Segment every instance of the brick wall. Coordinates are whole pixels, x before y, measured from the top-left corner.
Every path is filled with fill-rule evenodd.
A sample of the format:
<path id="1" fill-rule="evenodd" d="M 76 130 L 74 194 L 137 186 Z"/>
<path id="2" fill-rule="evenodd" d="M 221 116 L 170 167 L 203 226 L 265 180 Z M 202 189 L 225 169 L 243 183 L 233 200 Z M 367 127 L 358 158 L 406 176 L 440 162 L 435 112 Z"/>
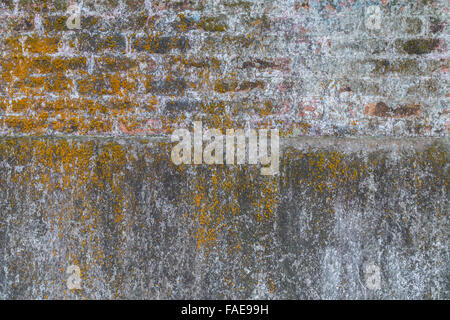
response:
<path id="1" fill-rule="evenodd" d="M 161 134 L 178 126 L 189 126 L 195 118 L 219 126 L 241 126 L 250 122 L 254 125 L 271 124 L 292 135 L 385 136 L 446 136 L 449 131 L 447 99 L 448 78 L 446 1 L 276 1 L 85 1 L 81 6 L 81 29 L 67 29 L 66 1 L 2 1 L 0 17 L 1 35 L 1 133 L 6 134 L 100 135 Z M 366 11 L 369 4 L 379 4 L 381 29 L 368 29 Z"/>

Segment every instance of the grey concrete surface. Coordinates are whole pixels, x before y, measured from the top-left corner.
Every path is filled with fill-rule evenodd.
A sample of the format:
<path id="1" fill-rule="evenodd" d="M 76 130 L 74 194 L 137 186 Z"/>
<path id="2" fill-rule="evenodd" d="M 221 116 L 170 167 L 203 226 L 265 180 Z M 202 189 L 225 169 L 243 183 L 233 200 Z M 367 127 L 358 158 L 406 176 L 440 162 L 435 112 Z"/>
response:
<path id="1" fill-rule="evenodd" d="M 5 137 L 0 140 L 0 295 L 4 299 L 22 298 L 45 299 L 118 299 L 122 298 L 151 299 L 449 299 L 448 138 L 418 138 L 402 139 L 380 138 L 305 138 L 283 139 L 280 175 L 263 177 L 256 166 L 172 165 L 169 154 L 171 143 L 164 139 L 138 139 Z M 72 265 L 80 266 L 81 274 L 80 289 L 69 290 L 67 269 Z"/>

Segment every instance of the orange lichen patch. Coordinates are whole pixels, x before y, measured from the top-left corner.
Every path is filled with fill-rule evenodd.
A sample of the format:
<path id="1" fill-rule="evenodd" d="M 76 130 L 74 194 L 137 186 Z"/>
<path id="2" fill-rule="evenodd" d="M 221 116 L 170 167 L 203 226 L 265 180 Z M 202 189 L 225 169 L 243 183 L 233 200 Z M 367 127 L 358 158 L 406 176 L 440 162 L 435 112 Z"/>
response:
<path id="1" fill-rule="evenodd" d="M 79 93 L 86 95 L 102 95 L 106 94 L 110 95 L 114 95 L 118 97 L 125 97 L 132 92 L 136 90 L 137 86 L 136 82 L 130 77 L 121 75 L 120 73 L 116 73 L 111 75 L 103 74 L 91 75 L 84 71 L 80 71 L 83 78 L 77 82 Z"/>
<path id="2" fill-rule="evenodd" d="M 220 196 L 220 191 L 224 189 L 229 191 L 228 197 L 233 198 L 237 196 L 237 189 L 232 190 L 229 183 L 230 175 L 225 173 L 222 169 L 211 171 L 211 177 L 202 176 L 196 179 L 194 187 L 193 202 L 195 210 L 189 214 L 194 220 L 195 225 L 193 235 L 196 241 L 198 250 L 202 247 L 210 247 L 216 244 L 218 234 L 223 228 L 227 229 L 229 227 L 223 223 L 227 215 L 236 215 L 239 209 L 234 201 L 227 201 L 223 202 L 224 198 Z"/>
<path id="3" fill-rule="evenodd" d="M 28 96 L 35 95 L 41 96 L 45 95 L 49 92 L 60 94 L 71 90 L 73 86 L 73 81 L 65 75 L 65 71 L 85 65 L 85 58 L 72 58 L 68 59 L 54 58 L 44 55 L 39 57 L 31 58 L 23 56 L 12 56 L 5 58 L 0 64 L 1 70 L 1 75 L 7 84 L 6 89 L 9 94 L 23 94 Z"/>
<path id="4" fill-rule="evenodd" d="M 5 49 L 13 54 L 22 54 L 23 47 L 22 46 L 22 42 L 21 42 L 19 37 L 10 37 L 3 39 L 3 41 L 5 45 Z"/>
<path id="5" fill-rule="evenodd" d="M 108 106 L 108 110 L 115 118 L 119 115 L 123 115 L 127 114 L 128 111 L 134 108 L 138 107 L 138 106 L 135 101 L 128 96 L 124 96 L 126 97 L 112 97 L 109 101 Z"/>
<path id="6" fill-rule="evenodd" d="M 72 88 L 72 83 L 70 79 L 60 74 L 56 74 L 55 77 L 39 77 L 31 76 L 26 79 L 16 82 L 12 89 L 19 89 L 24 93 L 29 93 L 30 98 L 12 99 L 3 99 L 1 108 L 10 112 L 22 112 L 21 119 L 32 112 L 34 118 L 45 111 L 49 122 L 44 124 L 36 119 L 30 119 L 31 126 L 40 132 L 50 129 L 60 132 L 96 133 L 107 132 L 107 128 L 112 128 L 113 119 L 119 120 L 125 134 L 169 134 L 176 128 L 189 126 L 192 122 L 187 123 L 186 115 L 168 114 L 157 117 L 151 118 L 140 116 L 139 110 L 152 111 L 159 103 L 156 95 L 149 97 L 146 101 L 138 103 L 129 95 L 120 95 L 119 92 L 109 99 L 103 100 L 85 97 L 73 99 L 67 96 Z M 233 112 L 228 112 L 224 101 L 200 104 L 195 109 L 199 114 L 194 117 L 202 121 L 205 127 L 226 129 L 243 127 Z M 299 129 L 305 134 L 309 129 L 310 125 L 302 122 L 296 123 L 273 119 L 271 120 L 261 120 L 251 124 L 255 128 L 279 128 L 281 136 L 297 134 Z M 94 83 L 87 81 L 78 81 L 78 88 L 82 91 L 93 87 Z M 45 93 L 50 91 L 58 94 L 58 98 L 54 100 L 44 99 Z M 12 125 L 17 118 L 7 120 L 6 127 L 19 129 L 21 124 Z M 115 84 L 121 91 L 126 91 L 119 84 Z M 119 82 L 120 78 L 113 80 Z M 132 89 L 134 84 L 129 84 Z"/>
<path id="7" fill-rule="evenodd" d="M 8 91 L 10 94 L 15 93 L 21 93 L 30 96 L 42 94 L 43 89 L 46 82 L 46 78 L 38 76 L 29 76 L 27 78 L 15 81 L 10 87 Z"/>
<path id="8" fill-rule="evenodd" d="M 126 96 L 137 89 L 137 85 L 136 85 L 135 81 L 130 78 L 121 76 L 121 75 L 117 73 L 110 76 L 109 75 L 109 79 L 111 86 L 111 93 L 117 96 L 122 97 Z"/>
<path id="9" fill-rule="evenodd" d="M 187 28 L 192 28 L 192 22 L 188 19 L 187 19 L 183 13 L 177 14 L 180 21 L 177 23 L 176 24 L 176 28 L 177 28 L 179 32 L 185 32 L 189 29 Z"/>
<path id="10" fill-rule="evenodd" d="M 114 119 L 123 119 L 138 126 L 146 127 L 148 119 L 144 119 L 130 110 L 140 107 L 129 97 L 118 98 L 117 96 L 109 100 L 100 101 L 96 99 L 82 98 L 73 99 L 69 98 L 63 94 L 64 90 L 68 90 L 70 84 L 63 81 L 58 82 L 59 87 L 50 87 L 56 85 L 53 78 L 44 79 L 40 78 L 30 77 L 26 82 L 41 80 L 37 82 L 33 92 L 30 88 L 27 92 L 32 93 L 29 98 L 12 99 L 2 98 L 0 101 L 0 109 L 8 112 L 21 113 L 20 115 L 4 115 L 4 120 L 1 128 L 13 130 L 10 132 L 20 133 L 20 129 L 24 127 L 25 133 L 44 133 L 48 130 L 64 133 L 71 133 L 76 132 L 80 134 L 98 133 L 110 133 Z M 42 90 L 46 88 L 59 92 L 57 100 L 50 100 L 43 97 L 39 89 Z M 141 107 L 150 108 L 157 103 L 156 97 L 148 99 L 149 104 Z M 164 131 L 163 127 L 171 126 L 172 121 L 164 124 L 159 120 L 159 128 Z"/>
<path id="11" fill-rule="evenodd" d="M 151 111 L 155 110 L 155 106 L 157 106 L 158 102 L 158 100 L 156 96 L 151 96 L 147 101 L 144 107 L 149 111 Z"/>
<path id="12" fill-rule="evenodd" d="M 68 98 L 60 97 L 59 99 L 52 101 L 47 100 L 43 104 L 42 109 L 47 111 L 49 112 L 60 111 L 64 110 L 73 111 L 78 109 L 78 105 L 77 100 L 69 100 Z"/>
<path id="13" fill-rule="evenodd" d="M 98 198 L 92 198 L 91 193 L 99 188 L 110 190 L 115 197 L 112 203 L 112 223 L 117 231 L 115 239 L 116 246 L 107 250 L 120 257 L 123 253 L 121 230 L 124 224 L 124 213 L 128 206 L 127 200 L 130 196 L 125 193 L 124 186 L 124 177 L 121 173 L 128 160 L 134 161 L 127 153 L 126 149 L 115 143 L 103 144 L 98 152 L 95 143 L 88 141 L 83 142 L 69 141 L 61 139 L 42 140 L 32 139 L 19 140 L 10 138 L 0 140 L 0 155 L 7 155 L 13 159 L 16 165 L 26 166 L 26 170 L 18 172 L 13 171 L 11 175 L 11 182 L 25 186 L 35 185 L 40 187 L 29 189 L 28 195 L 37 199 L 41 197 L 41 187 L 48 192 L 62 191 L 69 192 L 72 200 L 53 204 L 49 203 L 49 209 L 41 212 L 42 219 L 51 232 L 55 231 L 59 236 L 59 241 L 63 240 L 70 246 L 64 248 L 68 263 L 79 265 L 82 272 L 83 286 L 93 286 L 92 279 L 88 279 L 89 270 L 94 267 L 101 267 L 108 263 L 108 258 L 104 252 L 103 236 L 99 236 L 98 230 L 105 221 L 104 212 L 100 212 L 94 202 L 103 200 Z M 55 251 L 59 251 L 60 246 L 52 241 L 49 245 L 55 256 Z M 82 263 L 78 257 L 90 257 Z M 77 225 L 77 231 L 73 230 L 73 220 Z M 108 230 L 107 237 L 112 236 Z M 101 198 L 105 193 L 100 193 Z M 74 205 L 75 200 L 79 205 Z"/>
<path id="14" fill-rule="evenodd" d="M 112 119 L 106 119 L 106 120 L 100 117 L 95 117 L 86 122 L 86 125 L 81 128 L 86 129 L 90 132 L 106 133 L 110 133 L 112 129 L 113 121 Z"/>
<path id="15" fill-rule="evenodd" d="M 238 81 L 236 80 L 228 80 L 230 81 L 224 80 L 219 80 L 215 82 L 214 86 L 214 90 L 220 93 L 225 93 L 231 91 L 235 91 L 238 87 Z"/>
<path id="16" fill-rule="evenodd" d="M 202 17 L 198 23 L 198 27 L 206 31 L 215 32 L 222 32 L 227 30 L 229 28 L 228 27 L 223 20 L 222 22 L 219 17 Z"/>
<path id="17" fill-rule="evenodd" d="M 164 116 L 160 119 L 163 131 L 169 134 L 173 132 L 176 128 L 179 128 L 185 126 L 186 128 L 186 117 L 184 114 L 180 116 Z"/>
<path id="18" fill-rule="evenodd" d="M 53 70 L 57 72 L 62 72 L 77 69 L 82 69 L 86 67 L 86 57 L 80 57 L 64 58 L 56 57 L 58 58 L 54 58 L 51 60 L 51 64 L 52 70 Z"/>
<path id="19" fill-rule="evenodd" d="M 263 117 L 270 115 L 272 112 L 273 114 L 274 106 L 271 101 L 265 101 L 261 107 L 257 106 L 253 108 L 255 109 L 259 109 L 259 114 L 262 118 Z"/>
<path id="20" fill-rule="evenodd" d="M 47 56 L 41 56 L 39 57 L 33 58 L 31 63 L 34 68 L 40 73 L 44 73 L 44 74 L 52 72 L 51 57 Z"/>
<path id="21" fill-rule="evenodd" d="M 226 106 L 224 102 L 220 101 L 221 102 L 202 103 L 200 106 L 200 110 L 208 116 L 203 120 L 205 125 L 211 128 L 234 128 L 236 127 L 230 115 L 226 111 Z"/>
<path id="22" fill-rule="evenodd" d="M 59 17 L 51 16 L 44 18 L 43 26 L 44 24 L 45 29 L 55 31 L 63 31 L 67 29 L 66 22 L 68 17 L 64 16 Z"/>
<path id="23" fill-rule="evenodd" d="M 117 47 L 117 38 L 112 36 L 109 36 L 105 38 L 103 44 L 103 48 L 108 49 L 113 49 Z"/>
<path id="24" fill-rule="evenodd" d="M 88 94 L 94 92 L 94 83 L 93 81 L 89 79 L 83 78 L 77 82 L 79 92 L 82 94 Z"/>
<path id="25" fill-rule="evenodd" d="M 306 134 L 310 130 L 312 126 L 309 123 L 302 121 L 298 122 L 297 121 L 294 125 L 295 128 L 300 130 L 303 134 Z M 292 134 L 292 130 L 288 132 L 290 133 L 288 134 Z"/>
<path id="26" fill-rule="evenodd" d="M 0 98 L 0 110 L 5 111 L 7 109 L 8 103 L 6 102 L 6 98 Z"/>
<path id="27" fill-rule="evenodd" d="M 35 121 L 31 119 L 21 116 L 9 116 L 4 119 L 4 124 L 8 127 L 18 130 L 18 132 L 28 133 L 32 132 L 35 128 Z"/>
<path id="28" fill-rule="evenodd" d="M 44 90 L 47 92 L 54 92 L 60 94 L 64 92 L 65 91 L 70 91 L 73 85 L 73 81 L 71 79 L 60 73 L 58 73 L 48 78 L 46 82 L 45 81 Z"/>
<path id="29" fill-rule="evenodd" d="M 161 33 L 156 33 L 158 34 L 148 35 L 143 38 L 136 39 L 134 42 L 134 47 L 139 48 L 146 51 L 150 53 L 167 53 L 174 49 L 181 49 L 185 48 L 189 45 L 188 40 L 183 37 L 163 37 Z"/>
<path id="30" fill-rule="evenodd" d="M 58 47 L 59 39 L 55 37 L 43 37 L 33 36 L 27 38 L 24 43 L 24 49 L 30 53 L 39 54 L 44 54 L 42 55 L 55 53 L 58 51 Z"/>
<path id="31" fill-rule="evenodd" d="M 310 151 L 306 153 L 299 153 L 289 149 L 284 152 L 284 156 L 282 162 L 284 166 L 295 166 L 294 162 L 307 164 L 302 169 L 294 170 L 290 176 L 285 176 L 282 182 L 285 186 L 290 183 L 299 184 L 306 184 L 313 188 L 314 191 L 319 193 L 326 192 L 330 193 L 339 190 L 343 184 L 352 186 L 352 190 L 356 190 L 354 183 L 361 179 L 363 175 L 367 173 L 369 165 L 363 161 L 338 152 L 318 151 Z"/>
<path id="32" fill-rule="evenodd" d="M 239 226 L 236 224 L 239 216 L 243 214 L 252 216 L 255 222 L 272 224 L 274 220 L 274 216 L 278 205 L 279 177 L 262 178 L 259 174 L 257 167 L 244 169 L 237 166 L 227 166 L 223 165 L 204 170 L 205 168 L 197 170 L 198 177 L 193 181 L 190 189 L 194 190 L 191 199 L 194 210 L 186 214 L 193 223 L 194 227 L 192 234 L 196 242 L 198 249 L 206 249 L 206 252 L 213 247 L 222 239 L 226 238 L 231 251 L 241 250 L 243 246 L 237 233 Z M 243 210 L 240 206 L 242 196 L 246 197 L 251 206 Z"/>
<path id="33" fill-rule="evenodd" d="M 35 104 L 35 102 L 27 98 L 22 98 L 24 99 L 13 100 L 10 105 L 10 108 L 12 112 L 21 112 L 33 108 Z"/>
<path id="34" fill-rule="evenodd" d="M 262 186 L 260 197 L 256 197 L 252 199 L 252 204 L 254 207 L 259 209 L 257 213 L 257 222 L 267 221 L 271 221 L 273 219 L 273 215 L 275 214 L 278 202 L 277 196 L 279 189 L 279 185 L 278 178 L 268 177 L 265 182 Z"/>
<path id="35" fill-rule="evenodd" d="M 42 134 L 51 129 L 56 132 L 63 133 L 72 133 L 76 131 L 81 134 L 92 134 L 109 133 L 111 131 L 113 123 L 111 119 L 105 119 L 101 117 L 87 117 L 73 113 L 68 111 L 51 114 L 53 119 L 49 119 L 50 115 L 47 111 L 43 111 L 36 116 L 30 117 L 9 115 L 4 117 L 4 121 L 2 125 L 3 129 L 10 129 L 15 133 L 25 133 Z"/>
<path id="36" fill-rule="evenodd" d="M 97 62 L 106 70 L 114 70 L 112 71 L 121 70 L 119 71 L 133 70 L 138 67 L 137 66 L 137 61 L 133 59 L 124 57 L 108 56 L 102 56 L 98 58 L 97 57 Z"/>
<path id="37" fill-rule="evenodd" d="M 119 123 L 122 131 L 128 134 L 132 134 L 134 130 L 135 131 L 143 126 L 142 121 L 137 121 L 136 119 L 129 117 L 120 117 L 119 119 Z"/>
<path id="38" fill-rule="evenodd" d="M 3 80 L 10 83 L 10 87 L 13 83 L 14 79 L 22 80 L 30 75 L 30 70 L 31 64 L 29 58 L 22 56 L 12 56 L 6 58 L 1 61 L 2 77 Z"/>
<path id="39" fill-rule="evenodd" d="M 79 112 L 84 115 L 84 114 L 93 115 L 105 114 L 107 111 L 107 106 L 104 104 L 102 104 L 95 100 L 85 98 L 73 99 L 63 97 L 53 101 L 48 101 L 45 105 L 45 110 L 53 112 L 61 112 L 63 111 L 75 113 Z"/>

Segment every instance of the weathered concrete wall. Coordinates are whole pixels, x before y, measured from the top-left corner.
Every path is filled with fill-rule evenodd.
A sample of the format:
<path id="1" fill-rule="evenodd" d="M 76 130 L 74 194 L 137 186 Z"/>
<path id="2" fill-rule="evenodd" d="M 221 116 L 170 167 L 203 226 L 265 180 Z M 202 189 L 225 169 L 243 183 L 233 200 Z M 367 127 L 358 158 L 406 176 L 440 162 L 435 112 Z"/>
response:
<path id="1" fill-rule="evenodd" d="M 174 166 L 167 151 L 168 144 L 149 140 L 22 138 L 1 139 L 0 209 L 1 213 L 1 293 L 4 298 L 30 297 L 153 298 L 448 298 L 448 146 L 448 141 L 421 138 L 401 140 L 329 138 L 285 141 L 280 175 L 263 177 L 257 167 L 205 166 Z M 372 291 L 366 288 L 363 267 L 366 262 L 379 266 L 382 272 L 381 290 Z M 83 289 L 75 292 L 67 291 L 65 267 L 73 264 L 80 265 Z"/>
<path id="2" fill-rule="evenodd" d="M 67 29 L 67 1 L 0 0 L 0 298 L 309 298 L 449 298 L 448 137 L 450 126 L 448 114 L 448 14 L 447 1 L 201 1 L 151 1 L 145 0 L 81 1 L 81 29 Z M 217 128 L 270 127 L 280 128 L 282 149 L 279 175 L 262 177 L 257 166 L 174 165 L 170 158 L 170 133 L 177 127 L 191 128 L 194 119 Z M 69 290 L 67 269 L 73 264 L 81 268 L 81 289 Z M 380 28 L 368 28 L 366 10 L 371 4 L 380 7 Z M 368 284 L 367 265 L 380 268 L 379 290 Z"/>

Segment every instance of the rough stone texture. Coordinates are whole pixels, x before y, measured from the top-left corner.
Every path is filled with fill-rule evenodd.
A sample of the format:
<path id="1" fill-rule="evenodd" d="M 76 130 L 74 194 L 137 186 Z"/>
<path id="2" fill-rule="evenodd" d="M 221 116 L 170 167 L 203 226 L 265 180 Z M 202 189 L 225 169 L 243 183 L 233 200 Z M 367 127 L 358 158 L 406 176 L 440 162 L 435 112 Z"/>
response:
<path id="1" fill-rule="evenodd" d="M 83 1 L 80 31 L 66 28 L 66 1 L 19 0 L 1 2 L 0 26 L 1 70 L 0 131 L 4 134 L 63 134 L 116 136 L 139 132 L 163 133 L 179 126 L 186 126 L 199 117 L 215 126 L 236 127 L 249 122 L 274 125 L 292 135 L 332 135 L 445 136 L 449 133 L 448 107 L 447 10 L 447 1 L 200 1 Z M 365 10 L 375 4 L 381 7 L 381 30 L 367 29 Z"/>
<path id="2" fill-rule="evenodd" d="M 160 1 L 140 0 L 82 1 L 81 30 L 69 30 L 66 26 L 68 1 L 49 0 L 0 0 L 0 298 L 275 298 L 450 299 L 448 191 L 448 138 L 450 127 L 448 112 L 448 2 L 443 0 L 321 1 L 304 0 L 268 1 L 196 0 Z M 174 166 L 170 159 L 170 132 L 177 127 L 190 127 L 195 119 L 217 128 L 276 127 L 281 131 L 282 150 L 280 175 L 263 177 L 256 166 Z M 381 268 L 381 289 L 367 288 L 364 265 L 373 264 Z M 68 266 L 77 264 L 82 270 L 82 290 L 67 290 Z M 365 11 L 370 4 L 381 7 L 381 29 L 367 29 Z"/>
<path id="3" fill-rule="evenodd" d="M 2 298 L 208 298 L 449 298 L 448 239 L 448 140 L 420 138 L 396 140 L 372 139 L 316 138 L 284 140 L 280 176 L 261 176 L 256 166 L 173 166 L 168 151 L 170 143 L 146 140 L 25 138 L 3 138 L 0 143 L 0 215 L 1 263 L 0 278 Z M 363 263 L 372 263 L 380 266 L 382 273 L 381 290 L 371 291 L 364 286 Z M 72 264 L 79 265 L 82 271 L 83 290 L 67 291 L 65 268 Z"/>

